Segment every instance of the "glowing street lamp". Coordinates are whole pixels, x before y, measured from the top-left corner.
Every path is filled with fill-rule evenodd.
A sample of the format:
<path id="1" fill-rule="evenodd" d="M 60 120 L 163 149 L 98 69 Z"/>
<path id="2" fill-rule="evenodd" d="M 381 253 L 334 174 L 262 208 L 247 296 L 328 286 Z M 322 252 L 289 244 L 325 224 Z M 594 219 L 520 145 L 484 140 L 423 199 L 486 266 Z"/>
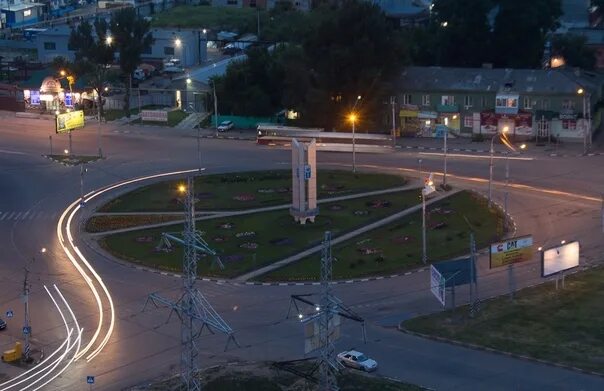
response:
<path id="1" fill-rule="evenodd" d="M 353 112 L 349 114 L 348 118 L 352 125 L 352 165 L 353 173 L 356 173 L 356 153 L 355 132 L 355 126 L 357 119 L 357 114 Z"/>
<path id="2" fill-rule="evenodd" d="M 113 42 L 113 37 L 109 35 L 107 37 L 106 35 L 105 41 L 106 45 L 111 45 Z"/>

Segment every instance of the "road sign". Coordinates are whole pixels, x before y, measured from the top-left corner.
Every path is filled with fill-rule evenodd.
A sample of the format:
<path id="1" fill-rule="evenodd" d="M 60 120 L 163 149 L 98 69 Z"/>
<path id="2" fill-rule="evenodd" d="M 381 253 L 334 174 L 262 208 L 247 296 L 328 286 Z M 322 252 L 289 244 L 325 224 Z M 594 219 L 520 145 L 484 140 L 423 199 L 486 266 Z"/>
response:
<path id="1" fill-rule="evenodd" d="M 494 268 L 506 265 L 527 261 L 532 259 L 533 255 L 533 238 L 530 236 L 517 237 L 506 241 L 494 243 L 490 246 L 490 268 Z"/>
<path id="2" fill-rule="evenodd" d="M 542 277 L 546 277 L 550 275 L 558 273 L 579 266 L 580 247 L 579 242 L 574 241 L 562 245 L 547 249 L 542 252 Z"/>
<path id="3" fill-rule="evenodd" d="M 311 169 L 310 165 L 305 165 L 304 168 L 304 178 L 305 180 L 309 180 L 311 177 Z"/>
<path id="4" fill-rule="evenodd" d="M 30 326 L 27 326 L 23 327 L 23 333 L 24 335 L 28 335 L 31 334 L 31 328 Z"/>
<path id="5" fill-rule="evenodd" d="M 95 377 L 93 376 L 87 376 L 87 384 L 94 384 L 95 382 Z"/>
<path id="6" fill-rule="evenodd" d="M 441 273 L 431 264 L 431 272 L 430 287 L 432 292 L 442 305 L 445 306 L 445 280 Z"/>
<path id="7" fill-rule="evenodd" d="M 454 286 L 467 284 L 471 282 L 476 282 L 476 270 L 471 261 L 471 258 L 462 258 L 459 259 L 444 261 L 432 264 L 432 267 L 438 271 L 445 280 L 445 287 L 449 288 Z"/>
<path id="8" fill-rule="evenodd" d="M 7 312 L 6 310 L 6 316 L 7 318 L 11 318 L 15 315 L 14 314 L 12 310 L 8 310 Z"/>

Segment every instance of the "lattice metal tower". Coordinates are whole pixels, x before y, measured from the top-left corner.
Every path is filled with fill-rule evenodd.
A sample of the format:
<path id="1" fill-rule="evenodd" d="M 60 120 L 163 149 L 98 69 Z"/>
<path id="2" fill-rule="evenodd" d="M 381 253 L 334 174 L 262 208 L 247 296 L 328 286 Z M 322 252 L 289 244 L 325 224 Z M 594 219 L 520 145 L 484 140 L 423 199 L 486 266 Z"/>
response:
<path id="1" fill-rule="evenodd" d="M 185 215 L 185 224 L 182 239 L 171 233 L 163 233 L 160 246 L 171 247 L 170 241 L 174 241 L 184 245 L 183 270 L 183 293 L 179 300 L 174 302 L 155 293 L 149 295 L 146 305 L 150 300 L 157 308 L 157 302 L 171 308 L 172 312 L 176 312 L 181 321 L 181 375 L 184 387 L 189 391 L 197 391 L 202 389 L 200 380 L 196 377 L 196 372 L 199 367 L 199 349 L 197 340 L 205 326 L 211 331 L 216 330 L 228 335 L 226 348 L 232 339 L 237 346 L 239 345 L 230 326 L 223 320 L 195 285 L 197 277 L 198 250 L 209 255 L 216 256 L 216 252 L 209 248 L 195 227 L 194 192 L 194 182 L 192 177 L 188 177 L 184 203 Z M 223 267 L 219 259 L 218 264 Z"/>
<path id="2" fill-rule="evenodd" d="M 324 236 L 321 261 L 321 296 L 320 303 L 319 336 L 320 351 L 319 352 L 319 391 L 335 391 L 339 390 L 337 383 L 336 375 L 339 370 L 339 365 L 335 359 L 335 348 L 332 341 L 333 325 L 334 314 L 338 312 L 339 301 L 336 297 L 332 295 L 330 283 L 332 276 L 331 232 L 327 231 Z"/>

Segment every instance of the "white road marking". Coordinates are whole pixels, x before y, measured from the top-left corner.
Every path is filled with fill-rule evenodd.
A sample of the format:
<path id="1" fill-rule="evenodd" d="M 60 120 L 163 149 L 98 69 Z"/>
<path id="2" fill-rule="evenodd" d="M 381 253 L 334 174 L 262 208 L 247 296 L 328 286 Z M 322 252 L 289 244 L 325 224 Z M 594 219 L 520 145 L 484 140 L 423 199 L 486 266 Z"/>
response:
<path id="1" fill-rule="evenodd" d="M 0 149 L 0 153 L 10 154 L 17 155 L 26 155 L 26 153 L 18 151 L 4 150 Z"/>

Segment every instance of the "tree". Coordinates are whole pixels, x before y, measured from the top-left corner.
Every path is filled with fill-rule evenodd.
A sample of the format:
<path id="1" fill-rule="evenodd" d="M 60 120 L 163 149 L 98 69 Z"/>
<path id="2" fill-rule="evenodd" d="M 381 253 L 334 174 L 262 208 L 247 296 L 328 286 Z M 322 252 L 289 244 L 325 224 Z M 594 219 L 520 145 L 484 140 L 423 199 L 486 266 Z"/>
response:
<path id="1" fill-rule="evenodd" d="M 75 59 L 73 69 L 76 77 L 87 76 L 93 88 L 96 92 L 99 100 L 98 105 L 98 110 L 99 118 L 103 118 L 103 107 L 101 96 L 104 86 L 107 80 L 108 70 L 108 66 L 113 63 L 115 55 L 115 47 L 107 44 L 108 30 L 108 24 L 105 19 L 97 19 L 94 23 L 94 32 L 91 24 L 86 21 L 81 23 L 74 29 L 72 29 L 69 40 L 69 45 L 75 52 Z"/>
<path id="2" fill-rule="evenodd" d="M 130 115 L 130 101 L 132 74 L 140 64 L 142 54 L 152 46 L 153 38 L 150 29 L 150 22 L 138 16 L 134 8 L 125 8 L 116 12 L 113 16 L 111 23 L 111 29 L 115 42 L 116 47 L 119 52 L 119 62 L 120 68 L 126 77 L 126 82 L 124 104 L 124 109 L 128 118 Z"/>
<path id="3" fill-rule="evenodd" d="M 358 95 L 362 96 L 362 102 L 357 107 L 360 112 L 359 128 L 369 128 L 378 126 L 382 119 L 383 103 L 386 99 L 385 81 L 389 81 L 397 75 L 407 58 L 406 48 L 396 31 L 390 25 L 379 7 L 369 2 L 352 0 L 345 0 L 339 9 L 320 8 L 314 12 L 318 20 L 316 27 L 307 38 L 303 45 L 309 66 L 310 80 L 310 87 L 302 117 L 305 120 L 312 117 L 313 122 L 327 129 L 348 127 L 345 120 Z"/>
<path id="4" fill-rule="evenodd" d="M 491 37 L 491 27 L 488 20 L 488 14 L 494 7 L 493 1 L 489 0 L 434 0 L 432 14 L 432 22 L 430 30 L 434 38 L 433 42 L 424 43 L 426 47 L 431 48 L 435 51 L 434 58 L 436 65 L 468 67 L 474 67 L 479 66 L 490 59 Z"/>
<path id="5" fill-rule="evenodd" d="M 595 50 L 586 45 L 587 38 L 583 36 L 574 34 L 565 34 L 563 35 L 555 35 L 552 41 L 552 54 L 555 56 L 561 56 L 565 59 L 565 63 L 570 66 L 591 70 L 595 67 L 596 59 Z"/>
<path id="6" fill-rule="evenodd" d="M 499 9 L 495 20 L 493 40 L 494 61 L 497 66 L 515 68 L 538 68 L 541 64 L 546 35 L 557 28 L 557 20 L 562 15 L 560 0 L 498 0 Z"/>

